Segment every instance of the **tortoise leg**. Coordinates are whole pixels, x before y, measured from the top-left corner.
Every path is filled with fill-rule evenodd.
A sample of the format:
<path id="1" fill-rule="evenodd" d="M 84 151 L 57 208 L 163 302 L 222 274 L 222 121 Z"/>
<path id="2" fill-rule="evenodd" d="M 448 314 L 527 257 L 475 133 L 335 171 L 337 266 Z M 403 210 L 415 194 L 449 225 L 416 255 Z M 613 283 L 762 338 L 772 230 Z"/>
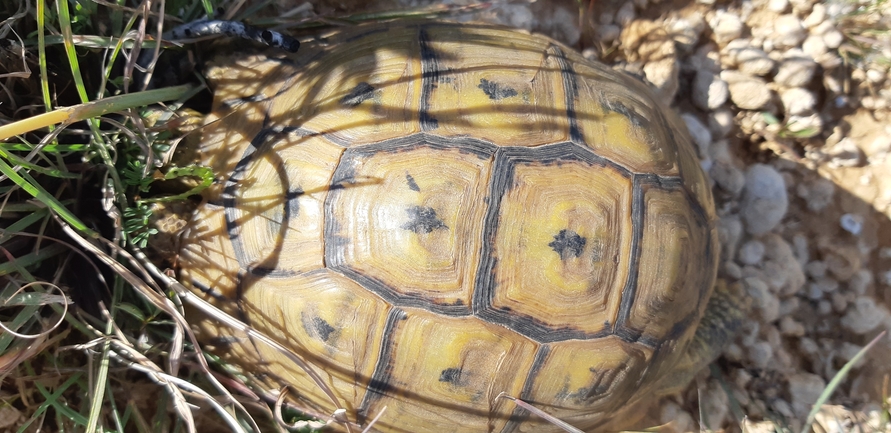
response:
<path id="1" fill-rule="evenodd" d="M 669 375 L 665 375 L 657 385 L 657 394 L 666 395 L 682 391 L 699 371 L 716 359 L 730 342 L 741 327 L 744 319 L 751 307 L 751 300 L 745 293 L 739 282 L 730 284 L 719 278 L 715 284 L 714 292 L 709 301 L 704 315 L 684 356 Z"/>

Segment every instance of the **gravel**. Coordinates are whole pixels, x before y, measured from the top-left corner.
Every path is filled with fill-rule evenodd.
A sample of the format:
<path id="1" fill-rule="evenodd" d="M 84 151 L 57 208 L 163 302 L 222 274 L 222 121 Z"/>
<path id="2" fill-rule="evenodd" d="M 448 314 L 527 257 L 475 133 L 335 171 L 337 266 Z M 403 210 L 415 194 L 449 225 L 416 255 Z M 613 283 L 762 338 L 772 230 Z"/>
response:
<path id="1" fill-rule="evenodd" d="M 761 164 L 755 164 L 748 169 L 745 178 L 745 186 L 741 203 L 742 209 L 741 215 L 746 225 L 746 230 L 749 234 L 756 235 L 764 234 L 775 228 L 786 213 L 788 206 L 788 200 L 785 183 L 782 176 L 772 166 Z"/>

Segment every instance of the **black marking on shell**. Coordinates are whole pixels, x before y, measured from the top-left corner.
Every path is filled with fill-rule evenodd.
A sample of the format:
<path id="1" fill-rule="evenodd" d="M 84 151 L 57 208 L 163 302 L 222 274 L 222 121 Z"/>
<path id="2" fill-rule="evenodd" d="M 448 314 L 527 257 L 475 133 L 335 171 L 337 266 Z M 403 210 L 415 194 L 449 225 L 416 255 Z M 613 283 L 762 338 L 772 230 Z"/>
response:
<path id="1" fill-rule="evenodd" d="M 393 308 L 387 315 L 383 329 L 381 333 L 382 337 L 380 351 L 374 370 L 367 386 L 367 390 L 357 411 L 361 418 L 368 416 L 367 412 L 375 400 L 379 399 L 387 395 L 392 388 L 391 380 L 393 367 L 392 365 L 394 348 L 397 343 L 393 340 L 399 323 L 407 318 L 406 312 L 398 308 Z"/>
<path id="2" fill-rule="evenodd" d="M 588 240 L 577 233 L 568 229 L 563 229 L 556 235 L 554 235 L 554 241 L 548 244 L 561 258 L 562 261 L 565 261 L 572 257 L 580 257 Z"/>
<path id="3" fill-rule="evenodd" d="M 277 269 L 276 264 L 290 219 L 299 213 L 299 198 L 303 191 L 298 187 L 292 189 L 283 162 L 272 149 L 280 136 L 300 131 L 296 128 L 287 128 L 265 128 L 258 133 L 246 148 L 231 174 L 225 181 L 222 197 L 227 233 L 241 270 L 256 276 L 269 277 L 283 277 L 293 275 L 293 271 Z M 245 175 L 253 161 L 261 155 L 268 155 L 277 162 L 276 169 L 281 185 L 285 190 L 281 221 L 276 222 L 279 231 L 275 245 L 267 249 L 265 257 L 257 259 L 248 257 L 241 236 L 241 221 L 244 215 L 239 208 L 238 192 L 242 185 Z"/>
<path id="4" fill-rule="evenodd" d="M 447 229 L 449 228 L 438 218 L 434 209 L 430 207 L 418 206 L 413 206 L 406 209 L 408 215 L 410 220 L 400 227 L 418 234 L 425 233 L 430 233 L 434 230 Z"/>
<path id="5" fill-rule="evenodd" d="M 691 213 L 699 226 L 708 226 L 712 225 L 707 215 L 697 203 L 694 197 L 684 186 L 681 179 L 672 177 L 663 177 L 651 174 L 639 174 L 634 176 L 634 186 L 632 202 L 632 225 L 633 223 L 631 268 L 636 271 L 629 274 L 628 282 L 622 292 L 622 298 L 616 323 L 616 335 L 629 342 L 635 342 L 651 348 L 657 348 L 665 341 L 679 338 L 699 315 L 699 308 L 695 309 L 671 328 L 666 335 L 654 337 L 645 335 L 641 330 L 629 328 L 626 324 L 634 304 L 637 300 L 637 292 L 639 265 L 644 226 L 644 217 L 646 213 L 646 190 L 650 188 L 678 191 L 682 192 L 686 200 L 690 205 Z M 709 229 L 706 241 L 706 249 L 699 257 L 705 257 L 712 258 L 704 264 L 703 268 L 713 268 L 716 264 L 714 245 L 713 232 Z M 712 286 L 699 287 L 699 303 L 707 302 L 706 295 Z"/>
<path id="6" fill-rule="evenodd" d="M 640 262 L 641 242 L 643 234 L 643 221 L 645 209 L 644 191 L 641 183 L 643 179 L 640 175 L 635 175 L 633 179 L 631 207 L 632 232 L 631 241 L 631 255 L 628 266 L 633 272 L 629 272 L 626 284 L 622 291 L 620 305 L 616 323 L 616 334 L 626 341 L 637 341 L 640 333 L 630 332 L 624 325 L 630 315 L 631 308 L 637 291 L 639 262 Z"/>
<path id="7" fill-rule="evenodd" d="M 315 335 L 323 341 L 328 341 L 331 336 L 336 330 L 325 320 L 318 316 L 313 316 L 310 321 L 311 328 L 307 330 L 310 335 Z"/>
<path id="8" fill-rule="evenodd" d="M 441 371 L 439 379 L 440 382 L 447 382 L 455 385 L 459 385 L 461 381 L 462 372 L 461 368 L 448 368 Z"/>
<path id="9" fill-rule="evenodd" d="M 247 103 L 256 102 L 262 102 L 272 99 L 262 94 L 259 93 L 254 95 L 243 97 L 234 98 L 226 100 L 221 101 L 220 104 L 221 106 L 231 110 L 240 106 Z"/>
<path id="10" fill-rule="evenodd" d="M 563 83 L 565 98 L 566 114 L 569 125 L 569 137 L 571 142 L 582 145 L 585 144 L 584 138 L 580 130 L 575 104 L 579 94 L 577 81 L 578 77 L 564 53 L 560 48 L 555 45 L 550 45 L 547 51 L 549 56 L 555 58 L 560 68 Z"/>
<path id="11" fill-rule="evenodd" d="M 422 132 L 403 137 L 399 137 L 377 143 L 360 146 L 348 149 L 347 153 L 354 149 L 357 154 L 369 155 L 377 152 L 397 153 L 404 152 L 419 147 L 426 147 L 439 150 L 457 150 L 461 153 L 483 159 L 490 159 L 499 147 L 487 141 L 468 137 L 443 137 Z"/>
<path id="12" fill-rule="evenodd" d="M 342 262 L 335 265 L 329 263 L 328 267 L 346 276 L 370 291 L 378 295 L 390 304 L 401 307 L 410 307 L 423 309 L 448 316 L 457 317 L 464 317 L 472 314 L 469 307 L 462 302 L 446 303 L 446 300 L 438 300 L 430 298 L 422 291 L 415 293 L 398 293 L 389 285 L 378 279 L 356 271 Z"/>
<path id="13" fill-rule="evenodd" d="M 525 316 L 504 307 L 493 307 L 495 291 L 499 290 L 496 274 L 498 263 L 495 253 L 495 242 L 498 229 L 501 222 L 501 203 L 515 183 L 515 166 L 522 164 L 542 164 L 558 166 L 564 161 L 581 162 L 615 170 L 629 178 L 633 175 L 626 169 L 595 154 L 587 148 L 568 142 L 530 148 L 522 147 L 504 147 L 497 150 L 492 168 L 489 197 L 494 197 L 485 217 L 480 254 L 481 259 L 474 284 L 472 301 L 474 315 L 490 322 L 499 324 L 540 343 L 547 343 L 572 339 L 590 339 L 599 338 L 609 334 L 609 329 L 592 334 L 573 328 L 556 328 L 543 322 L 541 318 Z"/>
<path id="14" fill-rule="evenodd" d="M 499 100 L 519 95 L 515 89 L 481 78 L 480 83 L 477 87 L 481 89 L 491 100 Z"/>
<path id="15" fill-rule="evenodd" d="M 410 174 L 406 173 L 406 182 L 409 188 L 410 189 L 417 192 L 420 192 L 420 188 L 413 177 Z"/>
<path id="16" fill-rule="evenodd" d="M 341 105 L 352 107 L 356 107 L 364 101 L 374 97 L 375 88 L 365 81 L 359 83 L 346 95 L 339 101 Z"/>
<path id="17" fill-rule="evenodd" d="M 634 125 L 636 130 L 649 130 L 650 122 L 643 116 L 623 102 L 615 100 L 611 100 L 603 107 L 609 110 L 620 114 L 625 117 Z"/>
<path id="18" fill-rule="evenodd" d="M 536 351 L 533 362 L 528 372 L 521 392 L 518 398 L 528 402 L 532 400 L 532 391 L 537 377 L 544 365 L 550 352 L 551 348 L 549 344 L 543 344 Z M 508 422 L 501 431 L 502 433 L 518 431 L 522 423 L 528 418 L 530 414 L 526 409 L 516 406 L 513 410 Z"/>
<path id="19" fill-rule="evenodd" d="M 422 87 L 420 98 L 420 108 L 419 118 L 422 131 L 430 131 L 438 128 L 438 120 L 434 118 L 429 114 L 430 104 L 430 98 L 440 79 L 441 72 L 437 56 L 431 45 L 430 38 L 425 27 L 420 27 L 418 35 L 418 40 L 420 48 Z"/>

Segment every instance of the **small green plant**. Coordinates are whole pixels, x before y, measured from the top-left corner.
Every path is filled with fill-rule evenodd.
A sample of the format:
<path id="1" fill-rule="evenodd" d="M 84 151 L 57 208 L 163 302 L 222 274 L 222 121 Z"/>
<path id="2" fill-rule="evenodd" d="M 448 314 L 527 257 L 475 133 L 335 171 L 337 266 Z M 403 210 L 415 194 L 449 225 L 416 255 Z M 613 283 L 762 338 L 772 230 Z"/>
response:
<path id="1" fill-rule="evenodd" d="M 794 121 L 787 124 L 782 123 L 776 116 L 768 112 L 762 112 L 761 115 L 765 122 L 769 125 L 780 125 L 780 129 L 777 133 L 777 137 L 784 138 L 803 139 L 816 136 L 820 131 L 814 127 L 809 127 L 798 129 Z"/>

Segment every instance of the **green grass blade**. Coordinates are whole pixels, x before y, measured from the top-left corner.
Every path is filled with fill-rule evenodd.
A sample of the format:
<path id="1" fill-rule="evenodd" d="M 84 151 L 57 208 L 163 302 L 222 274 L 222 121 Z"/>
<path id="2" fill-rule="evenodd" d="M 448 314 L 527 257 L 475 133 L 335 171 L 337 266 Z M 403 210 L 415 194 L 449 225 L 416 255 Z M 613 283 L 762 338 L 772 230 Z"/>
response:
<path id="1" fill-rule="evenodd" d="M 95 238 L 99 236 L 96 232 L 90 229 L 65 207 L 53 196 L 44 189 L 26 172 L 18 173 L 0 157 L 0 173 L 5 175 L 16 184 L 52 210 L 73 227 L 90 237 Z"/>
<path id="2" fill-rule="evenodd" d="M 25 268 L 32 265 L 39 263 L 47 259 L 68 250 L 63 244 L 52 244 L 37 251 L 15 258 L 15 260 L 4 263 L 0 263 L 0 276 L 10 275 L 13 272 L 21 272 L 21 268 Z"/>
<path id="3" fill-rule="evenodd" d="M 90 119 L 110 113 L 155 104 L 159 102 L 177 99 L 183 95 L 195 90 L 195 86 L 188 84 L 183 85 L 121 95 L 101 99 L 83 104 L 62 108 L 26 119 L 0 126 L 0 140 L 4 140 L 14 136 L 59 123 L 68 123 Z M 100 147 L 104 150 L 104 146 L 92 146 Z"/>
<path id="4" fill-rule="evenodd" d="M 861 349 L 854 357 L 843 366 L 828 384 L 813 406 L 800 433 L 809 433 L 816 416 L 819 412 L 821 407 L 826 403 L 834 391 L 846 377 L 855 364 L 860 361 L 871 348 L 886 335 L 887 331 L 883 331 L 868 344 Z"/>

